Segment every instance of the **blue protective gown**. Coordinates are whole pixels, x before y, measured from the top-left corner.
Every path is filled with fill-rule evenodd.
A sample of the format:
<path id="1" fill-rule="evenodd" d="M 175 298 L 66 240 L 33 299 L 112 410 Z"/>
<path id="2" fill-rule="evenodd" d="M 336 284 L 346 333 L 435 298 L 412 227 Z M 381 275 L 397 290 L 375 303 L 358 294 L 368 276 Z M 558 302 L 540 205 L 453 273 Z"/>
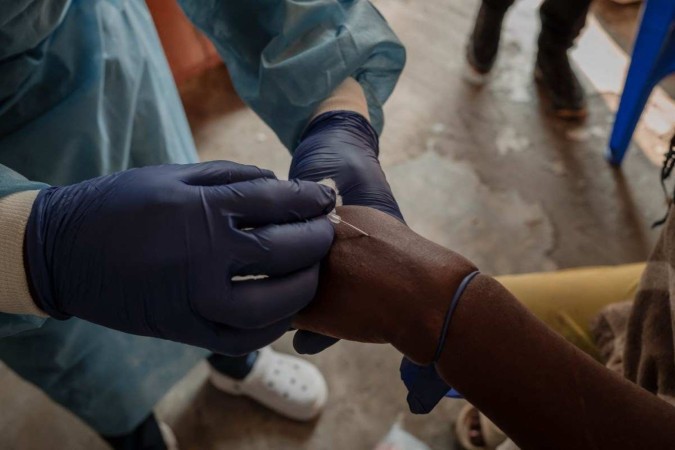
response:
<path id="1" fill-rule="evenodd" d="M 132 167 L 164 163 L 191 163 L 198 159 L 181 103 L 146 5 L 142 0 L 0 0 L 0 197 L 18 191 L 72 183 Z M 365 0 L 181 0 L 181 4 L 188 17 L 211 38 L 228 67 L 237 92 L 277 134 L 290 150 L 316 106 L 350 75 L 363 85 L 376 130 L 382 130 L 382 104 L 392 91 L 405 61 L 404 49 L 375 8 Z M 134 336 L 106 329 L 74 318 L 66 321 L 0 313 L 0 359 L 100 432 L 108 435 L 127 433 L 148 414 L 159 398 L 207 353 L 203 350 L 163 340 Z"/>

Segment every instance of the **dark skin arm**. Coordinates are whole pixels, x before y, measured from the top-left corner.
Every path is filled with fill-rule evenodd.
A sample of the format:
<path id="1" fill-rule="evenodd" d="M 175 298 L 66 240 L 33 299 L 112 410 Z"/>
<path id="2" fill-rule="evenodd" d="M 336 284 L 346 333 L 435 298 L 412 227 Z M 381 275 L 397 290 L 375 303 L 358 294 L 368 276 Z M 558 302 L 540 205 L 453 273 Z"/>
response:
<path id="1" fill-rule="evenodd" d="M 523 449 L 656 449 L 675 448 L 675 408 L 602 366 L 557 335 L 530 313 L 502 286 L 489 276 L 479 275 L 466 290 L 452 320 L 441 357 L 436 366 L 442 377 L 489 417 Z M 371 234 L 365 238 L 342 224 L 336 227 L 336 240 L 323 268 L 317 299 L 297 318 L 296 327 L 348 340 L 391 344 L 412 360 L 421 364 L 430 363 L 439 339 L 443 320 L 453 293 L 463 277 L 475 269 L 468 260 L 417 235 L 404 225 L 380 212 L 360 207 L 343 207 L 338 212 L 344 219 Z"/>

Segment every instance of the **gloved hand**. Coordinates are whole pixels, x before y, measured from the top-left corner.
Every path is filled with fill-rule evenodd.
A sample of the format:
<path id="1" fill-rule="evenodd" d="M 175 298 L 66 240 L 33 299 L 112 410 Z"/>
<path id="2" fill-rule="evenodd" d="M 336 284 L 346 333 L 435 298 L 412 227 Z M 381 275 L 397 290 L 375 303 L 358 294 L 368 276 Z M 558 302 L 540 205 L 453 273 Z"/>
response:
<path id="1" fill-rule="evenodd" d="M 301 179 L 317 181 L 327 178 L 334 180 L 345 205 L 369 206 L 384 212 L 404 222 L 403 217 L 390 189 L 378 160 L 379 148 L 378 136 L 367 120 L 359 114 L 351 111 L 333 111 L 322 114 L 314 119 L 306 129 L 294 154 L 289 175 L 290 179 Z M 433 365 L 425 366 L 418 366 L 404 357 L 401 366 L 401 376 L 409 392 L 407 399 L 411 410 L 416 413 L 425 413 L 430 411 L 451 388 L 438 375 Z M 307 354 L 315 354 L 334 344 L 338 339 L 299 329 L 295 334 L 293 343 L 297 352 Z"/>
<path id="2" fill-rule="evenodd" d="M 388 214 L 403 222 L 403 218 L 378 160 L 379 142 L 377 134 L 366 118 L 357 113 L 349 111 L 331 111 L 318 116 L 308 125 L 294 154 L 289 173 L 289 179 L 297 179 L 319 181 L 328 178 L 334 180 L 345 205 L 355 205 L 372 207 Z M 302 330 L 295 333 L 293 344 L 296 350 L 302 354 L 316 354 L 338 341 L 333 338 Z"/>
<path id="3" fill-rule="evenodd" d="M 294 153 L 289 173 L 289 179 L 298 179 L 314 181 L 330 178 L 334 180 L 345 205 L 367 206 L 385 212 L 403 222 L 404 220 L 378 159 L 379 151 L 379 140 L 377 134 L 366 118 L 357 113 L 349 111 L 331 111 L 316 117 L 308 126 L 302 136 L 299 144 Z"/>
<path id="4" fill-rule="evenodd" d="M 457 398 L 463 398 L 460 393 L 453 389 L 441 378 L 433 364 L 425 365 L 420 365 L 416 364 L 406 357 L 403 356 L 400 367 L 400 376 L 408 392 L 406 399 L 409 406 L 410 411 L 415 414 L 427 414 L 432 411 L 442 398 L 446 397 Z"/>
<path id="5" fill-rule="evenodd" d="M 293 315 L 311 301 L 317 288 L 319 263 L 331 245 L 334 229 L 325 214 L 334 208 L 335 196 L 330 189 L 311 182 L 277 180 L 272 172 L 224 161 L 197 164 L 156 166 L 129 170 L 63 187 L 51 187 L 38 193 L 26 227 L 25 260 L 31 293 L 37 305 L 55 319 L 66 319 L 72 316 L 128 333 L 163 338 L 202 347 L 226 355 L 244 354 L 269 344 L 289 329 Z M 233 276 L 268 275 L 265 279 L 233 281 Z"/>

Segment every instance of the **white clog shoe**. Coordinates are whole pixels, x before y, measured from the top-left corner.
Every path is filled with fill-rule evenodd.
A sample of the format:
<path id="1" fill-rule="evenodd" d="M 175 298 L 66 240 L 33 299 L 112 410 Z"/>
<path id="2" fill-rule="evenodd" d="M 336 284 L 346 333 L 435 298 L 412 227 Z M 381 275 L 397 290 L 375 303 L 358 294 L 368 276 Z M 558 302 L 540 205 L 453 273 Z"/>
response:
<path id="1" fill-rule="evenodd" d="M 322 411 L 327 399 L 327 386 L 324 377 L 314 365 L 302 359 L 286 354 L 278 353 L 268 346 L 260 350 L 251 372 L 242 381 L 227 376 L 212 368 L 210 370 L 210 381 L 217 389 L 232 395 L 245 395 L 280 414 L 288 418 L 300 421 L 307 421 L 313 419 Z"/>

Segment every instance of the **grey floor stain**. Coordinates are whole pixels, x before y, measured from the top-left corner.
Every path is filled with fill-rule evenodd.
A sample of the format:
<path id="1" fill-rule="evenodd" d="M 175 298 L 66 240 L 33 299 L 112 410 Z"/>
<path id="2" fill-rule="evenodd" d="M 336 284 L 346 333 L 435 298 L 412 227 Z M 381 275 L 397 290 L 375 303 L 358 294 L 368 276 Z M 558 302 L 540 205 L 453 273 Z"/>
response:
<path id="1" fill-rule="evenodd" d="M 426 152 L 422 156 L 388 169 L 390 183 L 409 226 L 418 233 L 444 246 L 467 256 L 486 272 L 496 274 L 519 272 L 553 270 L 557 266 L 548 256 L 554 241 L 553 227 L 541 205 L 525 201 L 515 189 L 496 191 L 486 186 L 478 177 L 470 164 L 441 157 L 433 152 Z"/>

